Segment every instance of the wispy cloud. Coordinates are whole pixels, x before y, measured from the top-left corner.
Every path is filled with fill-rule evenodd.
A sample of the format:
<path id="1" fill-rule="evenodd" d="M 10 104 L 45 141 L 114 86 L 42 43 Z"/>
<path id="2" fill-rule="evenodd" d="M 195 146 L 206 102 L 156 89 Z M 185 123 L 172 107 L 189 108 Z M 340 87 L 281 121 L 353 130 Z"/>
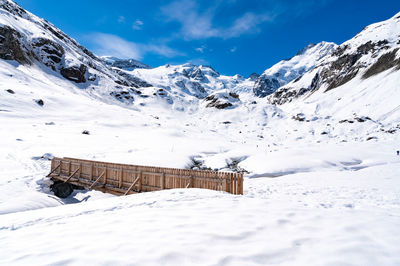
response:
<path id="1" fill-rule="evenodd" d="M 142 20 L 136 19 L 132 26 L 132 28 L 135 30 L 142 30 L 144 23 Z"/>
<path id="2" fill-rule="evenodd" d="M 232 53 L 236 52 L 237 51 L 237 47 L 235 46 L 236 47 L 232 47 L 229 51 Z"/>
<path id="3" fill-rule="evenodd" d="M 266 12 L 261 13 L 247 12 L 231 20 L 227 25 L 223 26 L 215 25 L 214 20 L 216 15 L 216 11 L 222 1 L 219 1 L 214 5 L 203 11 L 201 11 L 197 2 L 193 0 L 176 0 L 171 3 L 161 8 L 161 10 L 167 21 L 175 21 L 181 23 L 181 33 L 185 39 L 204 39 L 213 37 L 226 39 L 238 37 L 244 34 L 252 34 L 260 31 L 259 30 L 258 26 L 267 21 L 273 21 L 274 16 Z"/>
<path id="4" fill-rule="evenodd" d="M 119 16 L 118 19 L 118 23 L 125 23 L 126 19 L 124 16 Z"/>
<path id="5" fill-rule="evenodd" d="M 206 45 L 202 45 L 202 46 L 195 48 L 195 52 L 196 51 L 200 53 L 204 53 L 207 48 L 207 46 Z"/>
<path id="6" fill-rule="evenodd" d="M 150 43 L 152 44 L 138 43 L 128 41 L 118 36 L 112 34 L 100 33 L 93 33 L 85 37 L 90 45 L 92 50 L 97 54 L 102 56 L 105 55 L 114 56 L 120 58 L 133 58 L 139 60 L 143 59 L 146 54 L 154 54 L 159 55 L 170 58 L 178 56 L 183 56 L 184 54 L 176 50 L 171 48 L 165 44 L 160 44 Z"/>
<path id="7" fill-rule="evenodd" d="M 261 32 L 264 24 L 274 22 L 280 19 L 290 19 L 307 14 L 319 7 L 324 5 L 331 0 L 305 0 L 301 1 L 283 0 L 261 0 L 257 1 L 237 0 L 216 0 L 210 5 L 204 5 L 204 2 L 195 0 L 174 0 L 166 5 L 161 7 L 161 12 L 164 16 L 166 22 L 178 22 L 180 26 L 180 33 L 175 35 L 181 37 L 187 40 L 195 40 L 211 38 L 218 38 L 227 39 L 239 37 L 248 34 L 256 34 Z M 236 10 L 232 16 L 226 16 L 221 22 L 220 13 L 230 8 Z M 236 11 L 245 5 L 242 13 Z"/>

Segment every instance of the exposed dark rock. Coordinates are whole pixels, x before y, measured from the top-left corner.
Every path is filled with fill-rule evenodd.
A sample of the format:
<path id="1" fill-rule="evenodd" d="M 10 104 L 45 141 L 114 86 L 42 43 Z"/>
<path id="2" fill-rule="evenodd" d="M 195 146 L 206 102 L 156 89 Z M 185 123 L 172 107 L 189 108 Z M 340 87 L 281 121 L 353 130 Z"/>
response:
<path id="1" fill-rule="evenodd" d="M 88 130 L 84 130 L 83 129 L 82 134 L 86 135 L 90 135 L 90 132 Z"/>
<path id="2" fill-rule="evenodd" d="M 197 159 L 193 156 L 191 157 L 190 158 L 190 162 L 187 166 L 186 168 L 188 169 L 197 170 L 213 170 L 209 167 L 207 167 L 203 165 L 203 161 Z"/>
<path id="3" fill-rule="evenodd" d="M 208 81 L 207 77 L 205 75 L 201 70 L 200 68 L 196 68 L 190 73 L 189 74 L 189 78 L 192 78 L 200 82 L 202 82 L 207 83 Z"/>
<path id="4" fill-rule="evenodd" d="M 305 115 L 301 113 L 296 114 L 298 115 L 292 116 L 292 119 L 297 121 L 304 122 L 305 120 Z"/>
<path id="5" fill-rule="evenodd" d="M 42 99 L 38 99 L 34 101 L 40 106 L 43 106 L 44 105 L 44 101 Z"/>
<path id="6" fill-rule="evenodd" d="M 7 89 L 6 91 L 11 94 L 15 94 L 15 92 L 11 89 Z"/>
<path id="7" fill-rule="evenodd" d="M 249 78 L 251 81 L 255 81 L 260 75 L 256 73 L 253 72 L 249 77 Z"/>
<path id="8" fill-rule="evenodd" d="M 149 69 L 154 68 L 148 65 L 133 59 L 121 59 L 113 57 L 107 57 L 109 58 L 104 58 L 103 61 L 108 65 L 112 67 L 115 67 L 126 70 L 131 71 L 138 68 L 141 69 Z"/>
<path id="9" fill-rule="evenodd" d="M 208 104 L 207 107 L 214 107 L 218 109 L 224 109 L 232 106 L 232 104 L 230 103 L 222 103 L 216 102 L 212 102 Z"/>
<path id="10" fill-rule="evenodd" d="M 124 71 L 118 70 L 119 69 L 114 69 L 114 71 L 122 77 L 124 78 L 124 80 L 120 80 L 114 81 L 118 84 L 126 86 L 138 88 L 143 87 L 152 87 L 152 85 L 143 80 L 140 79 Z"/>
<path id="11" fill-rule="evenodd" d="M 55 181 L 50 187 L 54 194 L 55 195 L 60 198 L 66 198 L 73 193 L 73 188 L 71 184 L 62 182 L 63 181 Z"/>
<path id="12" fill-rule="evenodd" d="M 31 62 L 28 56 L 24 51 L 27 48 L 23 48 L 21 44 L 22 37 L 20 33 L 8 26 L 2 26 L 0 29 L 0 58 L 6 60 L 14 60 L 22 64 L 30 64 Z"/>
<path id="13" fill-rule="evenodd" d="M 239 95 L 235 93 L 231 92 L 230 91 L 229 96 L 231 96 L 232 98 L 239 99 Z"/>
<path id="14" fill-rule="evenodd" d="M 345 120 L 340 120 L 339 123 L 354 123 L 354 121 L 353 120 L 343 119 Z"/>
<path id="15" fill-rule="evenodd" d="M 63 47 L 59 44 L 51 40 L 43 38 L 37 38 L 33 40 L 32 41 L 32 46 L 37 49 L 36 52 L 36 57 L 37 55 L 39 61 L 43 62 L 46 66 L 50 67 L 54 70 L 56 70 L 56 65 L 60 63 L 65 53 Z"/>
<path id="16" fill-rule="evenodd" d="M 400 59 L 396 59 L 396 54 L 399 49 L 397 48 L 390 52 L 383 55 L 379 58 L 375 64 L 374 64 L 364 73 L 363 78 L 365 79 L 377 74 L 394 67 L 397 66 L 397 69 L 400 69 Z"/>
<path id="17" fill-rule="evenodd" d="M 224 109 L 233 106 L 232 103 L 228 102 L 224 102 L 220 100 L 217 96 L 213 95 L 208 95 L 205 100 L 210 102 L 205 106 L 208 108 L 214 107 L 218 109 Z M 229 97 L 224 97 L 227 98 Z"/>
<path id="18" fill-rule="evenodd" d="M 327 135 L 329 133 L 325 131 L 324 131 L 320 133 L 322 134 L 320 135 Z"/>
<path id="19" fill-rule="evenodd" d="M 78 66 L 74 66 L 66 68 L 61 68 L 60 72 L 62 76 L 69 80 L 73 81 L 77 83 L 82 83 L 86 82 L 85 75 L 87 68 L 85 65 L 81 64 L 78 68 Z"/>
<path id="20" fill-rule="evenodd" d="M 370 136 L 372 137 L 368 137 L 366 140 L 368 141 L 371 140 L 378 139 L 378 138 L 374 136 Z"/>
<path id="21" fill-rule="evenodd" d="M 334 56 L 340 57 L 340 56 L 344 54 L 344 52 L 350 47 L 347 45 L 343 45 L 338 47 L 337 48 L 332 54 Z"/>
<path id="22" fill-rule="evenodd" d="M 242 173 L 249 173 L 248 171 L 241 167 L 239 165 L 240 162 L 247 158 L 248 157 L 245 157 L 237 159 L 226 160 L 226 167 L 233 171 L 233 172 Z"/>
<path id="23" fill-rule="evenodd" d="M 267 77 L 263 75 L 261 75 L 255 82 L 253 89 L 253 93 L 258 97 L 262 98 L 267 96 L 275 92 L 280 86 L 280 84 L 278 80 L 274 78 Z"/>
<path id="24" fill-rule="evenodd" d="M 371 117 L 370 119 L 367 115 L 367 117 L 355 117 L 354 119 L 358 122 L 366 122 L 367 120 L 371 120 Z"/>

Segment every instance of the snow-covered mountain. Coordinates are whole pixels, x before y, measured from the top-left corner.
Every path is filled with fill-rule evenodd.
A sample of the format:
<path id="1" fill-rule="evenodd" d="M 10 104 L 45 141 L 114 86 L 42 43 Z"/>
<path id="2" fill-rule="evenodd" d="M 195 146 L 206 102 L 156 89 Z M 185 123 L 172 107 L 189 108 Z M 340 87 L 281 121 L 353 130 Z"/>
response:
<path id="1" fill-rule="evenodd" d="M 254 94 L 259 97 L 264 97 L 273 93 L 280 87 L 285 85 L 291 81 L 296 79 L 305 73 L 321 63 L 324 57 L 332 53 L 332 52 L 337 46 L 336 44 L 327 42 L 321 42 L 317 44 L 310 44 L 301 50 L 293 57 L 289 59 L 281 61 L 263 72 L 262 75 L 257 78 L 253 90 Z"/>
<path id="2" fill-rule="evenodd" d="M 354 38 L 334 49 L 335 44 L 323 43 L 308 47 L 288 61 L 281 62 L 261 75 L 281 87 L 268 97 L 258 97 L 253 90 L 255 82 L 262 87 L 262 79 L 253 73 L 249 78 L 222 75 L 210 67 L 189 64 L 151 68 L 136 61 L 99 58 L 48 22 L 33 15 L 9 0 L 0 0 L 0 242 L 0 265 L 128 264 L 153 265 L 342 265 L 350 262 L 362 265 L 400 265 L 399 219 L 400 215 L 400 162 L 396 152 L 400 137 L 399 14 L 386 21 L 369 26 Z M 166 167 L 210 169 L 225 171 L 241 171 L 245 173 L 244 196 L 197 189 L 164 190 L 118 198 L 98 191 L 76 190 L 66 200 L 55 197 L 49 187 L 52 182 L 48 177 L 51 156 L 65 156 L 112 162 Z"/>
<path id="3" fill-rule="evenodd" d="M 282 87 L 269 97 L 271 103 L 276 104 L 282 104 L 293 100 L 300 97 L 304 98 L 317 91 L 326 92 L 330 91 L 347 84 L 355 82 L 361 84 L 367 84 L 371 82 L 378 84 L 385 83 L 392 72 L 398 72 L 400 65 L 399 55 L 398 51 L 400 47 L 400 12 L 388 20 L 370 25 L 365 28 L 353 38 L 345 42 L 338 47 L 331 53 L 323 58 L 313 69 L 304 74 L 301 78 L 297 79 Z M 356 89 L 352 83 L 352 88 L 348 89 L 354 92 Z M 381 72 L 386 74 L 379 75 Z"/>
<path id="4" fill-rule="evenodd" d="M 49 22 L 34 15 L 26 11 L 11 0 L 0 0 L 0 59 L 13 60 L 22 65 L 42 68 L 43 71 L 57 78 L 66 79 L 89 91 L 100 98 L 107 97 L 112 92 L 122 90 L 126 90 L 134 94 L 137 92 L 136 88 L 149 86 L 151 85 L 135 77 L 128 75 L 121 75 L 110 67 L 101 59 L 75 41 Z"/>
<path id="5" fill-rule="evenodd" d="M 152 68 L 152 67 L 148 65 L 134 59 L 120 59 L 115 57 L 109 56 L 102 56 L 101 58 L 109 66 L 131 71 L 137 68 L 141 68 L 148 69 Z"/>

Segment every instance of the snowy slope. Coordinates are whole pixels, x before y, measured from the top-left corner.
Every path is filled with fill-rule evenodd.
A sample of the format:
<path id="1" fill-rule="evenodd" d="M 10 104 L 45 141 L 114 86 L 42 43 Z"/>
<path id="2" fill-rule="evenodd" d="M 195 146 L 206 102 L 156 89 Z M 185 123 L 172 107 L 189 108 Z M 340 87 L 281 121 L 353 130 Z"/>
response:
<path id="1" fill-rule="evenodd" d="M 6 60 L 12 60 L 24 65 L 42 68 L 42 71 L 59 78 L 69 79 L 71 86 L 75 86 L 71 83 L 77 83 L 81 89 L 85 89 L 93 92 L 106 101 L 115 101 L 115 94 L 121 91 L 127 91 L 130 97 L 130 103 L 140 92 L 136 88 L 152 86 L 151 85 L 131 75 L 121 75 L 110 67 L 102 60 L 50 23 L 26 11 L 10 0 L 0 0 L 0 58 Z"/>
<path id="2" fill-rule="evenodd" d="M 45 31 L 45 36 L 63 47 L 65 55 L 55 69 L 45 65 L 43 57 L 20 57 L 29 54 L 0 44 L 0 143 L 0 264 L 35 264 L 200 265 L 398 265 L 400 261 L 399 251 L 400 201 L 399 192 L 400 157 L 395 155 L 400 138 L 399 73 L 394 66 L 364 79 L 365 74 L 382 54 L 389 53 L 398 47 L 394 35 L 400 35 L 396 17 L 368 29 L 345 44 L 353 44 L 340 55 L 323 57 L 320 65 L 279 89 L 273 96 L 258 99 L 251 91 L 254 78 L 227 77 L 206 66 L 183 65 L 129 70 L 108 66 L 96 57 L 90 59 L 69 39 L 61 40 L 54 37 L 52 31 Z M 197 166 L 227 171 L 246 171 L 244 196 L 195 189 L 163 191 L 120 197 L 116 197 L 95 191 L 77 190 L 67 199 L 57 199 L 49 189 L 51 182 L 45 175 L 49 172 L 51 156 L 66 156 L 105 161 L 181 168 Z M 374 31 L 383 35 L 388 42 L 365 52 L 359 60 L 366 63 L 359 73 L 345 84 L 327 91 L 328 83 L 323 79 L 316 81 L 315 90 L 307 90 L 318 71 L 322 72 L 342 56 L 351 55 L 370 38 L 375 43 L 383 38 L 374 36 Z M 33 40 L 35 30 L 41 32 L 46 22 L 13 6 L 13 12 L 1 10 L 0 23 L 21 32 L 20 39 Z M 88 66 L 86 74 L 95 72 L 97 80 L 78 83 L 67 79 L 60 73 L 66 58 Z M 278 96 L 286 88 L 288 93 L 306 88 L 304 95 Z M 15 51 L 14 58 L 7 58 L 6 49 Z M 351 67 L 333 74 L 349 73 Z M 27 40 L 25 48 L 35 50 Z M 146 85 L 138 85 L 137 80 L 146 81 Z M 31 62 L 19 61 L 26 58 Z"/>
<path id="3" fill-rule="evenodd" d="M 337 48 L 336 44 L 328 42 L 321 42 L 317 44 L 310 44 L 301 50 L 293 57 L 287 60 L 283 60 L 263 72 L 261 76 L 257 78 L 253 90 L 254 94 L 259 97 L 264 97 L 271 94 L 280 87 L 298 78 L 316 66 L 321 64 L 325 56 L 330 54 Z"/>
<path id="4" fill-rule="evenodd" d="M 373 83 L 377 85 L 383 82 L 387 82 L 386 75 L 377 75 L 383 73 L 399 72 L 400 64 L 399 55 L 398 51 L 400 47 L 400 12 L 391 18 L 385 21 L 373 24 L 367 27 L 353 38 L 343 43 L 331 54 L 325 57 L 322 63 L 318 66 L 305 74 L 300 79 L 295 80 L 284 86 L 270 96 L 270 102 L 276 104 L 281 104 L 292 101 L 297 98 L 302 98 L 307 97 L 317 91 L 327 91 L 334 90 L 343 86 L 349 86 L 348 83 L 353 82 L 358 79 L 361 87 L 363 83 L 368 84 L 370 83 L 369 79 L 374 78 Z M 352 93 L 359 89 L 351 89 Z M 387 88 L 389 92 L 393 88 Z M 392 86 L 396 87 L 393 82 Z"/>
<path id="5" fill-rule="evenodd" d="M 143 68 L 148 69 L 152 68 L 152 67 L 148 65 L 134 59 L 120 59 L 115 57 L 109 56 L 102 56 L 101 59 L 108 65 L 118 68 L 131 71 L 137 68 Z"/>

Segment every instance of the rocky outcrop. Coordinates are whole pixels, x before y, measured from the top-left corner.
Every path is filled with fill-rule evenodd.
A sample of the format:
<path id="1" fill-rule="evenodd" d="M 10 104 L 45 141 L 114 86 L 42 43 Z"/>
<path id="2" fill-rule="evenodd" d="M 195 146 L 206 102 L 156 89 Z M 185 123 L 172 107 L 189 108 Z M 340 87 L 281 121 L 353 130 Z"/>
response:
<path id="1" fill-rule="evenodd" d="M 125 70 L 131 71 L 138 68 L 141 69 L 149 69 L 153 68 L 151 66 L 138 61 L 134 59 L 121 59 L 114 57 L 103 56 L 102 59 L 106 64 L 112 67 L 113 67 Z"/>
<path id="2" fill-rule="evenodd" d="M 390 52 L 382 55 L 377 61 L 375 64 L 374 64 L 364 73 L 363 78 L 365 79 L 382 72 L 391 68 L 397 67 L 395 68 L 400 71 L 400 58 L 396 58 L 397 53 L 399 49 L 400 48 L 397 48 Z"/>
<path id="3" fill-rule="evenodd" d="M 49 67 L 54 71 L 56 71 L 57 66 L 60 64 L 64 56 L 65 52 L 64 48 L 59 44 L 51 40 L 43 38 L 36 38 L 32 40 L 32 47 L 33 47 L 38 60 L 42 62 L 44 64 Z"/>
<path id="4" fill-rule="evenodd" d="M 260 75 L 254 72 L 249 76 L 249 79 L 252 81 L 256 81 L 257 79 Z"/>
<path id="5" fill-rule="evenodd" d="M 302 75 L 322 63 L 324 59 L 334 51 L 337 46 L 336 44 L 327 42 L 322 42 L 317 44 L 310 44 L 301 50 L 293 57 L 289 59 L 281 61 L 265 71 L 262 75 L 257 78 L 253 88 L 254 95 L 261 97 L 265 97 L 272 94 L 279 88 L 287 84 L 292 81 L 298 81 Z"/>
<path id="6" fill-rule="evenodd" d="M 8 26 L 2 26 L 0 29 L 0 58 L 6 60 L 14 60 L 22 64 L 30 64 L 31 60 L 27 54 L 27 48 L 21 45 L 21 41 L 22 37 L 20 33 L 12 28 Z"/>
<path id="7" fill-rule="evenodd" d="M 77 83 L 82 83 L 86 82 L 85 76 L 87 69 L 88 68 L 84 65 L 82 63 L 79 67 L 77 66 L 73 66 L 64 68 L 64 67 L 60 69 L 60 74 L 65 78 L 69 80 L 73 81 Z"/>
<path id="8" fill-rule="evenodd" d="M 253 89 L 253 93 L 258 97 L 262 98 L 273 93 L 274 92 L 280 87 L 280 84 L 278 80 L 274 78 L 270 78 L 265 76 L 260 76 L 255 82 Z"/>
<path id="9" fill-rule="evenodd" d="M 327 92 L 346 84 L 357 76 L 361 79 L 367 79 L 384 71 L 392 69 L 395 71 L 400 70 L 400 54 L 399 56 L 400 44 L 399 36 L 394 33 L 399 31 L 400 19 L 395 17 L 385 21 L 373 24 L 367 27 L 353 38 L 347 41 L 335 49 L 330 55 L 326 56 L 320 64 L 294 81 L 280 88 L 274 93 L 268 97 L 269 102 L 273 104 L 283 104 L 291 101 L 304 95 L 308 95 L 318 90 L 323 92 Z"/>

